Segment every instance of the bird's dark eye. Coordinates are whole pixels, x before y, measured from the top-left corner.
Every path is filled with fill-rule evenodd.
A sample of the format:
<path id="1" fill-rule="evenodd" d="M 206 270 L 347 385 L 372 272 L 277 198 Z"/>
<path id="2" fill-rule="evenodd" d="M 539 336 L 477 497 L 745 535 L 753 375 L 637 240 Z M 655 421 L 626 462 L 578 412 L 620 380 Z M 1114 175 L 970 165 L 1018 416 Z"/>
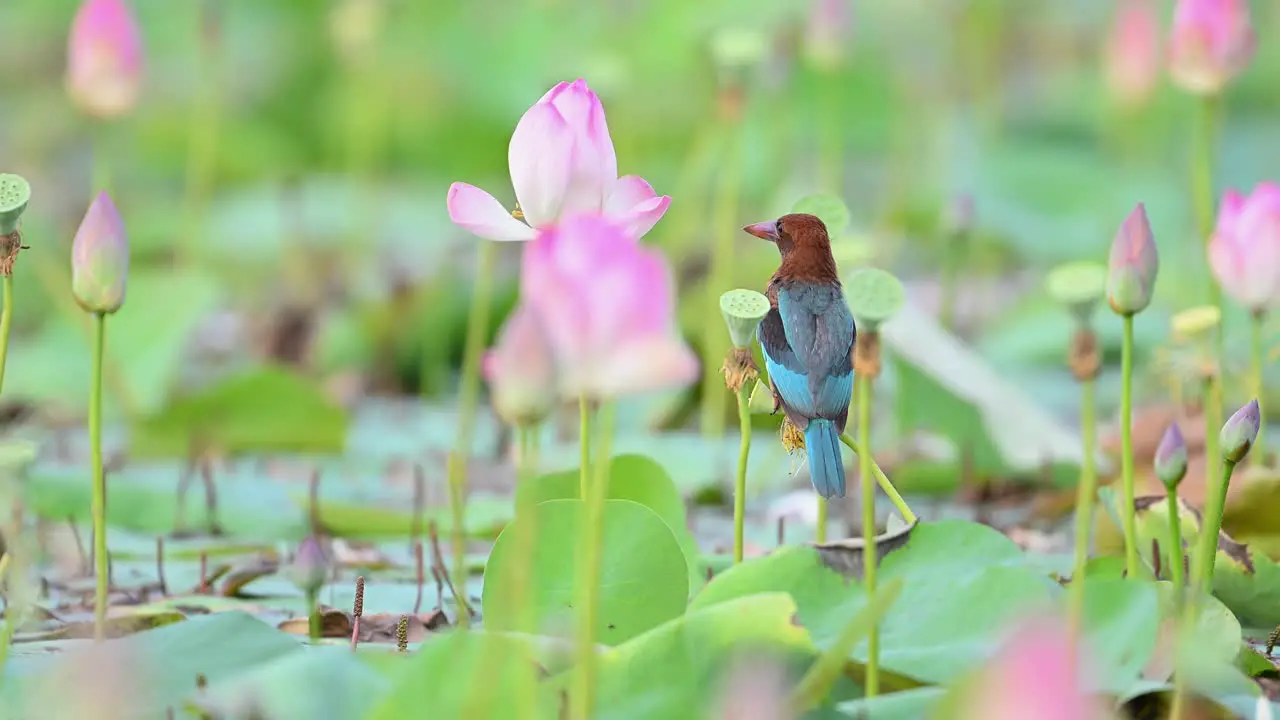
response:
<path id="1" fill-rule="evenodd" d="M 780 237 L 783 231 L 782 224 L 782 220 L 776 220 L 775 223 L 775 229 L 774 227 L 775 233 Z"/>

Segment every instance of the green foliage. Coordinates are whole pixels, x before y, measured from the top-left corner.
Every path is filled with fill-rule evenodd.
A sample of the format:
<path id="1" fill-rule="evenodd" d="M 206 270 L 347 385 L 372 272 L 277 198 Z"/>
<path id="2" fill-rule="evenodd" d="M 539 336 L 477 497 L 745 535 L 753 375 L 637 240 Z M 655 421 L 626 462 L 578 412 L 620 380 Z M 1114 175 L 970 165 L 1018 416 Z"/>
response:
<path id="1" fill-rule="evenodd" d="M 516 630 L 557 635 L 571 631 L 572 604 L 576 601 L 574 573 L 585 504 L 580 500 L 548 500 L 522 513 L 498 537 L 487 564 L 483 606 L 488 628 L 499 630 Z M 627 500 L 604 501 L 601 587 L 596 637 L 604 645 L 617 645 L 683 613 L 688 596 L 688 570 L 681 547 L 665 521 L 646 506 Z M 529 596 L 522 601 L 532 606 L 533 625 L 527 628 L 520 623 L 521 603 L 499 581 L 510 576 L 510 564 L 529 561 L 531 577 Z M 532 549 L 519 543 L 522 522 L 534 524 Z"/>

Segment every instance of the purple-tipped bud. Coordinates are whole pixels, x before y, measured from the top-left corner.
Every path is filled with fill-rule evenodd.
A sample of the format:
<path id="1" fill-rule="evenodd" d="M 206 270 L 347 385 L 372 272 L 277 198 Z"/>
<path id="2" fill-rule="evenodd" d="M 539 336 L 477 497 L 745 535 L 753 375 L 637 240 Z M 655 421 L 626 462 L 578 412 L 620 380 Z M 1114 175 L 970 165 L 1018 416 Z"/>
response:
<path id="1" fill-rule="evenodd" d="M 1115 312 L 1122 315 L 1131 315 L 1142 311 L 1150 304 L 1158 271 L 1158 256 L 1153 234 L 1143 204 L 1139 203 L 1123 222 L 1113 240 L 1109 256 L 1107 290 L 1108 302 Z"/>
<path id="2" fill-rule="evenodd" d="M 105 192 L 100 192 L 90 206 L 74 238 L 72 249 L 72 290 L 78 304 L 88 312 L 112 314 L 119 309 L 124 301 L 129 259 L 129 249 L 123 222 L 113 202 Z"/>
<path id="3" fill-rule="evenodd" d="M 1154 469 L 1157 476 L 1170 492 L 1177 487 L 1187 472 L 1188 460 L 1188 449 L 1178 425 L 1174 423 L 1167 428 L 1155 453 L 1154 460 Z"/>
<path id="4" fill-rule="evenodd" d="M 140 92 L 142 69 L 142 49 L 139 30 L 132 14 L 123 0 L 86 0 L 77 11 L 71 27 L 68 45 L 66 84 L 71 99 L 84 113 L 100 119 L 116 118 L 129 112 L 135 105 Z"/>
<path id="5" fill-rule="evenodd" d="M 330 569 L 330 562 L 328 553 L 322 541 L 314 535 L 309 535 L 301 541 L 293 560 L 287 570 L 288 578 L 305 592 L 312 593 L 317 592 L 327 579 Z"/>
<path id="6" fill-rule="evenodd" d="M 1231 463 L 1239 463 L 1248 453 L 1255 441 L 1260 430 L 1261 420 L 1259 404 L 1256 399 L 1235 412 L 1224 425 L 1220 434 L 1220 444 L 1224 461 Z"/>

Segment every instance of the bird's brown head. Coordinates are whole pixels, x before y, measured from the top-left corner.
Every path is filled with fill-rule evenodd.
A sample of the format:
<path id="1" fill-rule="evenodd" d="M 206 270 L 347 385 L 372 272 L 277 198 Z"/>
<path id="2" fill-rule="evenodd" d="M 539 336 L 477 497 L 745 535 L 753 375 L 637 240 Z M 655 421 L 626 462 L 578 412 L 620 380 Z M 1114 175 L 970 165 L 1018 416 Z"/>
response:
<path id="1" fill-rule="evenodd" d="M 830 242 L 825 224 L 815 215 L 800 213 L 793 213 L 781 217 L 774 221 L 768 221 L 746 226 L 744 230 L 748 233 L 776 244 L 781 254 L 785 256 L 795 249 L 830 250 Z"/>

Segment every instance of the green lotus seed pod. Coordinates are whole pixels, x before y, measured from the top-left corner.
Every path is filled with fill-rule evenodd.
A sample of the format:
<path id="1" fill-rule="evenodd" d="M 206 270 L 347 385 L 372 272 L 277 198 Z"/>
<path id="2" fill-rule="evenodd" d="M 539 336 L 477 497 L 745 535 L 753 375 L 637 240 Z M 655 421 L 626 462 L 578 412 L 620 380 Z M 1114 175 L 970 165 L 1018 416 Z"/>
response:
<path id="1" fill-rule="evenodd" d="M 1256 440 L 1261 425 L 1260 408 L 1256 399 L 1235 412 L 1224 425 L 1220 434 L 1220 445 L 1224 461 L 1231 463 L 1239 463 L 1247 454 Z"/>
<path id="2" fill-rule="evenodd" d="M 766 58 L 770 50 L 767 36 L 758 30 L 744 27 L 725 27 L 715 32 L 710 41 L 710 49 L 713 60 L 720 67 L 726 69 L 744 68 L 757 64 Z"/>
<path id="3" fill-rule="evenodd" d="M 827 228 L 829 237 L 834 238 L 842 234 L 849 224 L 851 219 L 851 215 L 845 203 L 836 196 L 828 194 L 815 194 L 803 197 L 796 201 L 792 208 L 792 213 L 804 213 L 811 214 L 819 218 Z"/>
<path id="4" fill-rule="evenodd" d="M 1171 320 L 1171 327 L 1175 335 L 1187 340 L 1196 340 L 1208 332 L 1218 327 L 1221 321 L 1221 312 L 1218 307 L 1205 305 L 1189 308 L 1174 315 Z"/>
<path id="5" fill-rule="evenodd" d="M 1052 299 L 1065 307 L 1074 316 L 1082 322 L 1089 320 L 1098 304 L 1106 295 L 1107 269 L 1103 264 L 1087 261 L 1065 263 L 1054 268 L 1046 277 L 1046 289 Z"/>
<path id="6" fill-rule="evenodd" d="M 892 273 L 878 268 L 862 268 L 851 274 L 845 283 L 844 292 L 850 310 L 859 326 L 868 331 L 873 331 L 903 308 L 905 304 L 905 291 L 902 284 Z"/>
<path id="7" fill-rule="evenodd" d="M 7 174 L 0 174 L 0 235 L 7 235 L 16 231 L 20 217 L 27 207 L 30 197 L 30 187 L 28 182 L 19 175 Z"/>
<path id="8" fill-rule="evenodd" d="M 735 347 L 742 349 L 749 347 L 759 325 L 770 309 L 769 299 L 759 292 L 747 289 L 736 289 L 724 293 L 720 299 L 720 308 Z"/>
<path id="9" fill-rule="evenodd" d="M 751 414 L 770 414 L 774 412 L 774 399 L 773 394 L 767 383 L 763 381 L 757 380 L 749 398 L 749 410 Z"/>

